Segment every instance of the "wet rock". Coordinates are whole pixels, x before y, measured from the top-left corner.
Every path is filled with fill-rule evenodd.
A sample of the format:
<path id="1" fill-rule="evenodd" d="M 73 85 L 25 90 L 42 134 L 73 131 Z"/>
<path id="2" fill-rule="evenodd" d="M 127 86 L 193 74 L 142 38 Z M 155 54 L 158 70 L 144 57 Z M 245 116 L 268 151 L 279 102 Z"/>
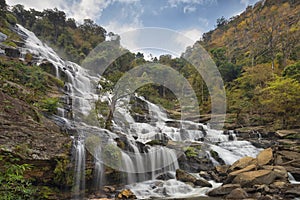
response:
<path id="1" fill-rule="evenodd" d="M 197 178 L 192 175 L 188 173 L 183 170 L 179 169 L 177 169 L 176 172 L 176 179 L 183 182 L 192 182 L 192 183 L 196 182 Z"/>
<path id="2" fill-rule="evenodd" d="M 248 197 L 248 195 L 246 191 L 241 188 L 237 188 L 233 190 L 229 193 L 230 194 L 226 196 L 226 199 L 237 199 L 241 200 L 239 199 L 244 199 Z"/>
<path id="3" fill-rule="evenodd" d="M 211 183 L 210 183 L 207 181 L 203 179 L 197 179 L 194 184 L 197 186 L 206 187 L 212 187 Z"/>
<path id="4" fill-rule="evenodd" d="M 180 126 L 180 122 L 178 121 L 167 121 L 165 122 L 167 126 L 172 127 L 179 128 Z"/>
<path id="5" fill-rule="evenodd" d="M 229 169 L 231 171 L 242 169 L 250 165 L 255 164 L 257 163 L 256 159 L 252 157 L 247 156 L 245 157 L 244 157 L 233 163 Z"/>
<path id="6" fill-rule="evenodd" d="M 6 56 L 14 58 L 19 58 L 20 56 L 20 51 L 17 49 L 16 48 L 7 46 L 5 49 L 5 52 Z"/>
<path id="7" fill-rule="evenodd" d="M 107 193 L 112 193 L 116 191 L 116 189 L 114 187 L 110 186 L 104 186 L 103 191 Z"/>
<path id="8" fill-rule="evenodd" d="M 0 33 L 0 42 L 2 42 L 6 40 L 7 39 L 7 35 L 1 32 Z"/>
<path id="9" fill-rule="evenodd" d="M 239 184 L 226 184 L 212 190 L 207 193 L 208 196 L 222 196 L 227 195 L 233 190 L 237 188 L 239 188 L 242 186 Z"/>
<path id="10" fill-rule="evenodd" d="M 125 189 L 123 190 L 116 195 L 116 199 L 137 199 L 137 198 L 132 191 L 128 189 Z"/>
<path id="11" fill-rule="evenodd" d="M 286 170 L 291 173 L 293 177 L 294 177 L 296 181 L 300 181 L 300 168 L 298 168 L 290 166 L 285 166 Z"/>
<path id="12" fill-rule="evenodd" d="M 211 175 L 208 175 L 210 174 L 206 171 L 200 171 L 199 174 L 201 177 L 207 180 L 211 179 Z"/>
<path id="13" fill-rule="evenodd" d="M 257 158 L 257 162 L 259 166 L 267 165 L 268 164 L 272 161 L 273 157 L 273 150 L 270 148 L 268 148 L 264 150 L 258 154 Z"/>
<path id="14" fill-rule="evenodd" d="M 188 182 L 192 183 L 196 186 L 207 187 L 212 187 L 212 185 L 207 181 L 203 179 L 198 179 L 192 175 L 188 173 L 183 170 L 179 169 L 177 169 L 176 172 L 176 179 L 183 182 Z"/>
<path id="15" fill-rule="evenodd" d="M 135 113 L 133 116 L 133 117 L 135 121 L 135 122 L 144 123 L 148 123 L 149 121 L 149 119 L 147 115 L 139 114 Z"/>
<path id="16" fill-rule="evenodd" d="M 52 75 L 55 76 L 57 75 L 56 68 L 52 63 L 46 60 L 42 60 L 44 61 L 39 65 L 43 70 Z"/>
<path id="17" fill-rule="evenodd" d="M 156 177 L 156 179 L 161 180 L 169 180 L 175 178 L 173 174 L 169 172 L 167 172 L 162 174 L 161 174 Z"/>
<path id="18" fill-rule="evenodd" d="M 218 174 L 222 176 L 223 176 L 227 175 L 229 167 L 231 166 L 228 165 L 223 165 L 219 166 L 216 166 L 215 169 Z"/>
<path id="19" fill-rule="evenodd" d="M 218 162 L 220 163 L 218 164 L 225 165 L 225 163 L 223 159 L 221 158 L 217 152 L 211 149 L 210 151 L 210 155 Z"/>
<path id="20" fill-rule="evenodd" d="M 277 177 L 275 173 L 271 170 L 259 170 L 255 171 L 245 172 L 238 175 L 234 178 L 232 182 L 240 184 L 243 187 L 248 186 L 250 187 L 256 184 L 271 184 Z"/>

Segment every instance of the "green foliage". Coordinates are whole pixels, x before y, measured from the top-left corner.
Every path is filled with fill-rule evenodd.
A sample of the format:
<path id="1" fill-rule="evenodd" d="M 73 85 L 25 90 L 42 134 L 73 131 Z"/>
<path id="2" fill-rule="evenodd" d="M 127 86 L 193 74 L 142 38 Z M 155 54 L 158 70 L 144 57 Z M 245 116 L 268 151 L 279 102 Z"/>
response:
<path id="1" fill-rule="evenodd" d="M 48 97 L 50 98 L 46 98 L 41 101 L 40 106 L 41 109 L 51 114 L 53 114 L 57 112 L 57 109 L 59 105 L 59 100 L 58 98 L 54 98 Z"/>
<path id="2" fill-rule="evenodd" d="M 15 17 L 11 14 L 8 14 L 13 17 L 17 19 L 18 23 L 33 31 L 37 36 L 50 43 L 53 48 L 59 50 L 63 54 L 62 56 L 67 59 L 79 63 L 88 55 L 90 51 L 94 48 L 100 43 L 104 41 L 106 32 L 101 26 L 99 26 L 89 19 L 85 19 L 83 24 L 77 26 L 74 19 L 67 19 L 65 13 L 55 8 L 53 9 L 46 9 L 41 12 L 33 9 L 26 10 L 23 5 L 16 5 L 12 7 L 12 12 L 15 16 Z M 8 20 L 13 22 L 13 20 Z"/>
<path id="3" fill-rule="evenodd" d="M 266 110 L 265 112 L 271 111 L 274 115 L 274 119 L 281 119 L 281 128 L 288 128 L 291 126 L 297 126 L 300 120 L 300 104 L 299 106 L 300 98 L 300 83 L 293 79 L 287 78 L 277 77 L 275 80 L 268 83 L 268 86 L 261 91 L 260 101 Z"/>
<path id="4" fill-rule="evenodd" d="M 45 95 L 50 91 L 57 90 L 58 87 L 63 87 L 64 83 L 60 80 L 42 70 L 40 67 L 34 66 L 28 66 L 16 61 L 11 61 L 3 59 L 0 59 L 0 72 L 1 70 L 0 79 L 0 87 L 2 91 L 8 94 L 13 97 L 20 99 L 45 111 L 51 113 L 55 113 L 57 109 L 59 102 L 59 98 L 49 98 Z"/>
<path id="5" fill-rule="evenodd" d="M 198 155 L 198 154 L 195 148 L 193 147 L 189 147 L 185 148 L 185 155 L 190 158 L 193 157 L 197 157 Z"/>
<path id="6" fill-rule="evenodd" d="M 27 164 L 18 164 L 19 159 L 15 158 L 9 154 L 10 155 L 6 156 L 6 160 L 4 160 L 4 157 L 0 157 L 0 162 L 3 163 L 4 161 L 4 165 L 2 165 L 0 172 L 0 198 L 4 200 L 16 200 L 31 199 L 35 197 L 33 196 L 36 192 L 36 191 L 32 184 L 30 180 L 26 179 L 25 180 L 24 174 L 26 171 L 31 169 L 31 165 Z"/>
<path id="7" fill-rule="evenodd" d="M 67 158 L 58 158 L 60 159 L 56 159 L 56 165 L 54 170 L 55 178 L 54 176 L 54 181 L 57 185 L 68 186 L 72 186 L 73 182 L 73 174 L 71 170 L 70 169 L 70 160 Z"/>
<path id="8" fill-rule="evenodd" d="M 300 62 L 298 62 L 296 63 L 285 67 L 283 73 L 281 74 L 285 77 L 289 77 L 292 78 L 296 80 L 300 83 Z"/>
<path id="9" fill-rule="evenodd" d="M 15 47 L 16 49 L 17 45 L 13 42 L 8 40 L 7 40 L 2 43 L 8 46 Z"/>
<path id="10" fill-rule="evenodd" d="M 12 25 L 16 25 L 17 21 L 16 17 L 12 14 L 8 13 L 7 12 L 6 17 L 7 21 Z"/>

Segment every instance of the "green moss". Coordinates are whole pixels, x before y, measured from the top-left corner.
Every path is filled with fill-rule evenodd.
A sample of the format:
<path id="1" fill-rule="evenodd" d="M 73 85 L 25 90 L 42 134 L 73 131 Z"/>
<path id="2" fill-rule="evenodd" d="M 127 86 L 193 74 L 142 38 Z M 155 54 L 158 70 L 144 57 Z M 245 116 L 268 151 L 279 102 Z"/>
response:
<path id="1" fill-rule="evenodd" d="M 161 145 L 164 143 L 160 140 L 152 140 L 148 142 L 147 143 L 147 144 L 152 146 L 157 145 Z"/>
<path id="2" fill-rule="evenodd" d="M 7 40 L 2 43 L 5 45 L 10 46 L 16 48 L 17 46 L 14 42 Z"/>
<path id="3" fill-rule="evenodd" d="M 40 106 L 41 109 L 51 114 L 53 114 L 57 112 L 57 109 L 59 105 L 59 99 L 57 98 L 45 98 L 45 99 L 41 101 Z"/>
<path id="4" fill-rule="evenodd" d="M 186 148 L 185 149 L 185 155 L 190 158 L 191 157 L 197 157 L 198 155 L 197 150 L 193 147 L 188 147 Z"/>
<path id="5" fill-rule="evenodd" d="M 16 17 L 12 14 L 8 13 L 7 12 L 6 17 L 7 21 L 11 24 L 14 25 L 16 25 L 17 21 Z"/>

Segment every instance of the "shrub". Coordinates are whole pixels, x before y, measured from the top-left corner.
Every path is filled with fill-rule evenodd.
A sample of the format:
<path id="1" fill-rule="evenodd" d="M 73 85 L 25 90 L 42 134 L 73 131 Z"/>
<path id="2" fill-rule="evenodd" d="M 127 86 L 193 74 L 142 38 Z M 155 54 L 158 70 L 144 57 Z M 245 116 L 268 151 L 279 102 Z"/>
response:
<path id="1" fill-rule="evenodd" d="M 42 101 L 40 105 L 40 106 L 42 109 L 43 110 L 51 114 L 55 114 L 57 111 L 58 105 L 59 107 L 59 99 L 57 98 L 47 98 L 43 100 Z"/>
<path id="2" fill-rule="evenodd" d="M 17 24 L 17 20 L 15 16 L 9 13 L 7 13 L 6 16 L 7 21 L 12 25 L 16 25 Z"/>
<path id="3" fill-rule="evenodd" d="M 4 160 L 4 159 L 5 158 L 0 156 L 0 161 L 4 163 L 4 164 L 1 171 L 0 172 L 0 195 L 1 199 L 10 200 L 32 199 L 34 194 L 37 193 L 35 189 L 32 185 L 31 181 L 25 179 L 24 175 L 25 171 L 29 170 L 31 169 L 31 165 L 27 164 L 15 164 L 20 160 L 16 158 L 14 158 L 10 155 L 8 155 L 8 160 Z"/>

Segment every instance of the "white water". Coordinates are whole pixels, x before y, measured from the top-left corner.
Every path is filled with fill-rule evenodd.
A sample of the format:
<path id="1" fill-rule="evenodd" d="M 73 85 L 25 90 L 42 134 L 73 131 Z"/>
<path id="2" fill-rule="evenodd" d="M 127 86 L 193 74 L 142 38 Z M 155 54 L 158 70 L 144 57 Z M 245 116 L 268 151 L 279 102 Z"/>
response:
<path id="1" fill-rule="evenodd" d="M 288 173 L 288 178 L 291 184 L 300 184 L 300 181 L 296 181 L 292 174 L 289 172 Z"/>
<path id="2" fill-rule="evenodd" d="M 259 150 L 246 141 L 229 141 L 229 136 L 220 131 L 210 129 L 207 125 L 186 121 L 181 121 L 169 119 L 166 113 L 158 106 L 142 98 L 148 106 L 151 123 L 136 123 L 129 112 L 127 107 L 117 106 L 116 113 L 118 120 L 114 121 L 114 128 L 125 135 L 132 150 L 128 152 L 124 151 L 121 152 L 121 161 L 120 171 L 127 171 L 128 173 L 126 182 L 132 184 L 127 186 L 133 190 L 139 199 L 154 197 L 164 198 L 171 197 L 176 197 L 199 196 L 204 195 L 209 188 L 194 188 L 182 182 L 172 179 L 167 181 L 155 180 L 155 178 L 158 174 L 165 173 L 169 171 L 173 172 L 179 168 L 177 160 L 177 152 L 173 149 L 161 146 L 147 146 L 149 152 L 145 153 L 141 153 L 137 146 L 137 142 L 145 143 L 155 139 L 162 139 L 166 136 L 173 141 L 194 141 L 203 138 L 205 143 L 212 149 L 217 152 L 222 159 L 229 165 L 238 159 L 247 155 L 255 157 L 258 154 Z M 75 128 L 79 134 L 74 137 L 75 163 L 75 193 L 78 193 L 85 188 L 84 172 L 85 168 L 85 149 L 87 149 L 95 156 L 95 175 L 94 173 L 96 187 L 100 187 L 105 179 L 103 170 L 104 166 L 102 153 L 107 144 L 111 144 L 116 145 L 112 140 L 119 137 L 119 135 L 95 126 L 91 126 L 82 122 L 83 117 L 89 115 L 94 103 L 98 98 L 96 92 L 97 82 L 100 77 L 89 75 L 87 70 L 74 63 L 64 61 L 49 47 L 43 43 L 31 32 L 19 25 L 20 34 L 26 39 L 26 44 L 22 51 L 23 58 L 27 52 L 35 55 L 38 65 L 46 60 L 52 63 L 55 68 L 56 75 L 59 79 L 62 73 L 66 75 L 65 90 L 66 94 L 63 98 L 64 108 L 60 108 L 58 112 L 62 120 L 71 127 Z M 179 123 L 180 127 L 175 127 L 167 126 L 166 121 L 170 122 Z M 94 146 L 86 142 L 90 139 L 97 144 Z M 99 137 L 101 142 L 97 142 L 93 137 Z M 219 184 L 211 182 L 216 188 Z M 107 96 L 102 99 L 108 99 L 111 97 Z M 212 157 L 213 163 L 218 164 Z M 137 137 L 136 141 L 133 136 Z"/>
<path id="3" fill-rule="evenodd" d="M 75 177 L 75 185 L 74 190 L 75 198 L 80 198 L 80 191 L 84 190 L 85 188 L 85 165 L 86 157 L 85 150 L 84 137 L 83 135 L 79 135 L 77 139 L 76 139 L 74 143 L 75 155 Z"/>

